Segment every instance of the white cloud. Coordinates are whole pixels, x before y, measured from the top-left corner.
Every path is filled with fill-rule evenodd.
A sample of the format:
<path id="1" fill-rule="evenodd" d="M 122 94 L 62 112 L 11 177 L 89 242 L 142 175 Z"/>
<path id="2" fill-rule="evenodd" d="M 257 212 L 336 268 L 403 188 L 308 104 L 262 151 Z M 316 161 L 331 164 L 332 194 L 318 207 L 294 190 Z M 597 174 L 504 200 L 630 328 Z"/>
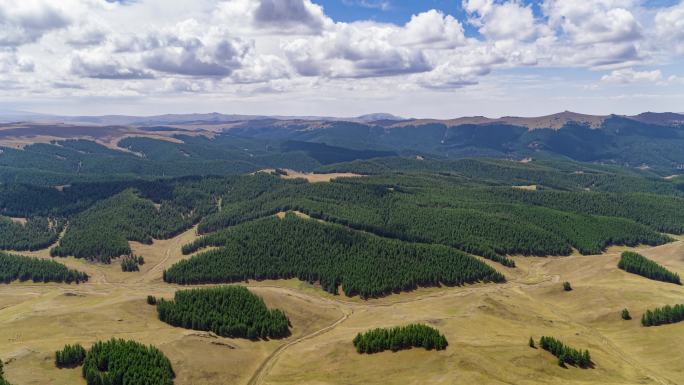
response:
<path id="1" fill-rule="evenodd" d="M 13 47 L 35 42 L 48 32 L 54 30 L 63 28 L 69 25 L 71 20 L 63 10 L 59 7 L 58 2 L 53 3 L 45 1 L 35 0 L 0 0 L 0 46 Z"/>
<path id="2" fill-rule="evenodd" d="M 626 0 L 586 0 L 582 1 L 568 0 L 545 0 L 541 7 L 548 18 L 550 26 L 559 29 L 575 44 L 587 45 L 601 43 L 617 43 L 634 42 L 642 38 L 642 27 L 629 9 L 633 2 Z"/>
<path id="3" fill-rule="evenodd" d="M 673 49 L 680 54 L 684 54 L 684 1 L 679 3 L 679 4 L 669 8 L 658 11 L 655 17 L 655 31 L 661 47 L 666 50 Z"/>
<path id="4" fill-rule="evenodd" d="M 402 27 L 391 24 L 369 22 L 337 23 L 320 36 L 299 38 L 284 43 L 282 47 L 287 57 L 299 74 L 306 76 L 347 77 L 378 77 L 425 72 L 433 69 L 436 65 L 431 60 L 435 51 L 450 49 L 466 44 L 466 40 L 461 24 L 452 17 L 437 11 L 432 10 L 414 16 Z"/>
<path id="5" fill-rule="evenodd" d="M 601 78 L 601 82 L 606 83 L 620 84 L 645 83 L 656 83 L 662 81 L 662 74 L 660 70 L 646 71 L 636 71 L 630 68 L 625 69 L 614 70 L 609 74 L 605 75 Z"/>
<path id="6" fill-rule="evenodd" d="M 463 0 L 463 6 L 469 14 L 471 23 L 479 28 L 479 32 L 489 39 L 496 40 L 529 40 L 534 38 L 539 34 L 541 26 L 536 23 L 530 4 L 526 6 L 517 1 L 508 1 L 501 3 L 495 3 L 494 0 Z"/>
<path id="7" fill-rule="evenodd" d="M 123 79 L 148 79 L 153 78 L 153 74 L 145 69 L 129 64 L 121 60 L 112 57 L 102 50 L 97 50 L 93 51 L 78 53 L 72 57 L 69 67 L 72 74 L 87 78 L 120 80 Z"/>
<path id="8" fill-rule="evenodd" d="M 316 99 L 348 98 L 352 106 L 361 102 L 353 94 L 363 94 L 366 102 L 377 98 L 396 98 L 400 92 L 422 93 L 458 89 L 460 94 L 470 90 L 506 97 L 507 84 L 493 85 L 503 72 L 515 71 L 554 74 L 560 69 L 579 69 L 586 81 L 575 88 L 585 90 L 597 81 L 586 69 L 608 71 L 601 83 L 681 85 L 681 74 L 667 77 L 659 65 L 680 63 L 684 52 L 684 3 L 665 8 L 645 9 L 642 0 L 540 0 L 538 13 L 524 0 L 461 0 L 466 14 L 462 20 L 427 7 L 400 25 L 367 20 L 340 22 L 333 20 L 315 0 L 141 0 L 114 3 L 101 0 L 0 0 L 0 84 L 0 98 L 15 98 L 39 93 L 47 98 L 62 95 L 105 98 L 159 96 L 160 100 L 175 95 L 195 94 L 218 100 L 303 95 L 315 95 Z M 345 0 L 348 5 L 392 9 L 390 0 Z M 462 23 L 473 25 L 479 33 L 466 34 Z M 637 71 L 632 68 L 651 68 L 647 71 Z M 598 87 L 602 90 L 622 87 Z"/>

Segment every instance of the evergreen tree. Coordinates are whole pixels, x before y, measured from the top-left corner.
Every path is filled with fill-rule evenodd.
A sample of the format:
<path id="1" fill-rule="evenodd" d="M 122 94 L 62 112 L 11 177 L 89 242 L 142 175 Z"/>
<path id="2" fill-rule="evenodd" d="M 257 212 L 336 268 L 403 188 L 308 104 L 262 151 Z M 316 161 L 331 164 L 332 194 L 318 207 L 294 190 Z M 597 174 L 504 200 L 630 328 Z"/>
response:
<path id="1" fill-rule="evenodd" d="M 24 281 L 30 280 L 34 282 L 56 282 L 77 283 L 89 280 L 87 274 L 75 270 L 69 269 L 65 266 L 54 261 L 0 252 L 0 282 L 5 283 L 9 283 L 15 280 Z"/>
<path id="2" fill-rule="evenodd" d="M 63 349 L 55 353 L 55 363 L 57 367 L 62 368 L 70 367 L 74 367 L 82 365 L 86 355 L 86 351 L 79 343 L 74 345 L 65 345 Z"/>
<path id="3" fill-rule="evenodd" d="M 558 362 L 560 366 L 564 366 L 566 364 L 583 368 L 589 368 L 592 364 L 591 357 L 588 350 L 583 351 L 575 349 L 563 344 L 562 342 L 552 337 L 542 336 L 539 343 L 541 348 L 548 351 L 558 358 Z"/>
<path id="4" fill-rule="evenodd" d="M 105 342 L 97 342 L 89 349 L 83 362 L 82 373 L 88 385 L 173 385 L 174 373 L 170 361 L 162 352 L 151 346 L 146 346 L 134 341 L 128 341 L 121 339 L 113 339 Z"/>
<path id="5" fill-rule="evenodd" d="M 214 288 L 205 288 L 177 291 L 173 300 L 169 301 L 160 298 L 156 304 L 159 319 L 174 326 L 197 330 L 210 331 L 218 335 L 226 337 L 255 339 L 280 338 L 286 337 L 290 334 L 289 327 L 289 320 L 281 310 L 267 308 L 263 300 L 242 286 L 226 286 Z"/>
<path id="6" fill-rule="evenodd" d="M 396 291 L 412 290 L 420 286 L 455 285 L 479 282 L 502 282 L 506 279 L 494 269 L 473 257 L 446 246 L 412 243 L 380 237 L 352 230 L 339 225 L 299 218 L 289 213 L 283 220 L 272 217 L 242 224 L 201 238 L 185 248 L 184 252 L 188 253 L 206 246 L 219 246 L 220 248 L 199 254 L 178 263 L 165 271 L 164 278 L 166 282 L 185 284 L 238 282 L 247 279 L 287 279 L 295 277 L 308 282 L 317 282 L 328 292 L 338 294 L 340 285 L 347 296 L 359 295 L 363 298 L 383 296 Z"/>
<path id="7" fill-rule="evenodd" d="M 651 310 L 647 310 L 642 316 L 642 320 L 641 321 L 643 326 L 655 326 L 680 322 L 684 320 L 684 304 L 678 304 L 673 306 L 667 305 L 663 307 Z"/>
<path id="8" fill-rule="evenodd" d="M 534 348 L 536 348 L 535 345 L 534 341 L 532 337 L 530 337 L 528 343 L 529 347 Z"/>
<path id="9" fill-rule="evenodd" d="M 379 328 L 368 331 L 364 333 L 360 333 L 354 338 L 353 343 L 358 353 L 375 353 L 390 350 L 394 352 L 401 350 L 409 349 L 413 347 L 420 347 L 430 350 L 444 350 L 448 345 L 446 338 L 437 330 L 429 326 L 420 324 L 411 324 L 406 326 L 395 327 L 390 329 L 383 329 Z"/>
<path id="10" fill-rule="evenodd" d="M 631 316 L 628 310 L 626 308 L 621 311 L 621 318 L 624 320 L 631 320 Z"/>
<path id="11" fill-rule="evenodd" d="M 622 253 L 618 266 L 621 269 L 631 273 L 637 274 L 650 279 L 678 284 L 681 284 L 679 275 L 668 270 L 662 266 L 638 253 L 626 251 Z"/>
<path id="12" fill-rule="evenodd" d="M 570 283 L 566 281 L 566 282 L 563 283 L 563 287 L 564 291 L 571 291 L 573 290 Z"/>

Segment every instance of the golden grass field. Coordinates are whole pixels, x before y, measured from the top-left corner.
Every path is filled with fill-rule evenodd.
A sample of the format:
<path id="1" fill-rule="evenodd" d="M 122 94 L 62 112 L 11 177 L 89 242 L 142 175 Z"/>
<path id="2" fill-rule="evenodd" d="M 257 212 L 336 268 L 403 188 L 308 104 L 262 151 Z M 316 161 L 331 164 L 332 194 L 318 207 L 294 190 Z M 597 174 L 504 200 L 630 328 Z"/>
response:
<path id="1" fill-rule="evenodd" d="M 122 273 L 117 262 L 107 266 L 66 258 L 59 261 L 89 273 L 92 281 L 81 285 L 15 283 L 0 286 L 0 356 L 5 362 L 6 377 L 13 385 L 85 385 L 78 369 L 58 369 L 53 365 L 54 352 L 66 343 L 81 343 L 87 347 L 96 340 L 120 337 L 158 346 L 170 359 L 177 375 L 175 385 L 230 384 L 297 384 L 302 385 L 357 384 L 684 384 L 684 323 L 647 328 L 640 327 L 639 317 L 646 308 L 684 302 L 684 287 L 653 281 L 621 271 L 616 266 L 622 248 L 612 247 L 604 255 L 557 257 L 513 257 L 519 267 L 512 269 L 490 263 L 509 278 L 506 284 L 482 284 L 449 288 L 428 288 L 368 301 L 327 294 L 314 286 L 297 280 L 252 282 L 245 283 L 271 306 L 283 309 L 292 321 L 293 335 L 285 339 L 260 342 L 216 337 L 206 333 L 171 327 L 157 319 L 155 309 L 144 301 L 148 294 L 170 298 L 179 287 L 161 282 L 162 270 L 181 259 L 180 246 L 196 238 L 192 229 L 170 240 L 155 241 L 153 245 L 132 244 L 135 253 L 146 257 L 140 272 Z M 420 349 L 365 355 L 356 354 L 351 342 L 356 333 L 375 327 L 400 325 L 412 322 L 429 323 L 445 333 L 450 347 L 439 352 Z M 591 350 L 595 369 L 561 368 L 550 353 L 527 346 L 529 336 L 552 335 L 574 347 Z M 684 275 L 684 242 L 680 240 L 660 247 L 638 248 L 641 253 Z M 626 306 L 634 319 L 623 322 L 619 313 Z M 564 293 L 561 282 L 571 281 L 574 291 Z M 25 253 L 48 258 L 47 250 Z"/>
<path id="2" fill-rule="evenodd" d="M 330 182 L 332 180 L 337 178 L 352 177 L 360 177 L 364 176 L 364 175 L 347 172 L 339 173 L 314 173 L 297 171 L 289 169 L 284 169 L 288 174 L 279 176 L 284 179 L 306 179 L 310 183 Z M 262 172 L 271 173 L 275 171 L 274 169 L 264 169 L 257 172 Z"/>

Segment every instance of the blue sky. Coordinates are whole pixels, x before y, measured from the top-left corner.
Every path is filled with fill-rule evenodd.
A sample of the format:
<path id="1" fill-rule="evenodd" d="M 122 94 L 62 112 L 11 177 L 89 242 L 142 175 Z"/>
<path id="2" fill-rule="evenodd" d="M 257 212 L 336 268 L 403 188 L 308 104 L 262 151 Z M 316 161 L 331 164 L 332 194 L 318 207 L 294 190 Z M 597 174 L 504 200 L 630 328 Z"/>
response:
<path id="1" fill-rule="evenodd" d="M 152 114 L 171 112 L 217 112 L 245 114 L 316 115 L 348 116 L 387 111 L 401 116 L 445 118 L 468 115 L 541 115 L 566 110 L 595 114 L 638 113 L 644 110 L 683 112 L 684 99 L 684 0 L 168 0 L 60 0 L 0 0 L 0 110 L 14 109 L 67 114 Z"/>

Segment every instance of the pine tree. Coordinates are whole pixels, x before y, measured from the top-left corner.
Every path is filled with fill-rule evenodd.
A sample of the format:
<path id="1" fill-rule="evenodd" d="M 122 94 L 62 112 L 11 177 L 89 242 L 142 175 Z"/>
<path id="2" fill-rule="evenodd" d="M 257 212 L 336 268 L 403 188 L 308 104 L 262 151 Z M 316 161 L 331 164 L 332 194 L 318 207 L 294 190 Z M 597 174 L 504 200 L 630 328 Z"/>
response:
<path id="1" fill-rule="evenodd" d="M 570 283 L 566 281 L 566 282 L 563 283 L 563 289 L 566 291 L 571 291 L 573 290 Z"/>
<path id="2" fill-rule="evenodd" d="M 621 311 L 621 318 L 624 320 L 631 320 L 631 316 L 628 310 L 626 308 Z"/>
<path id="3" fill-rule="evenodd" d="M 528 347 L 535 348 L 535 344 L 533 338 L 531 337 L 530 336 L 528 344 L 530 346 Z"/>

